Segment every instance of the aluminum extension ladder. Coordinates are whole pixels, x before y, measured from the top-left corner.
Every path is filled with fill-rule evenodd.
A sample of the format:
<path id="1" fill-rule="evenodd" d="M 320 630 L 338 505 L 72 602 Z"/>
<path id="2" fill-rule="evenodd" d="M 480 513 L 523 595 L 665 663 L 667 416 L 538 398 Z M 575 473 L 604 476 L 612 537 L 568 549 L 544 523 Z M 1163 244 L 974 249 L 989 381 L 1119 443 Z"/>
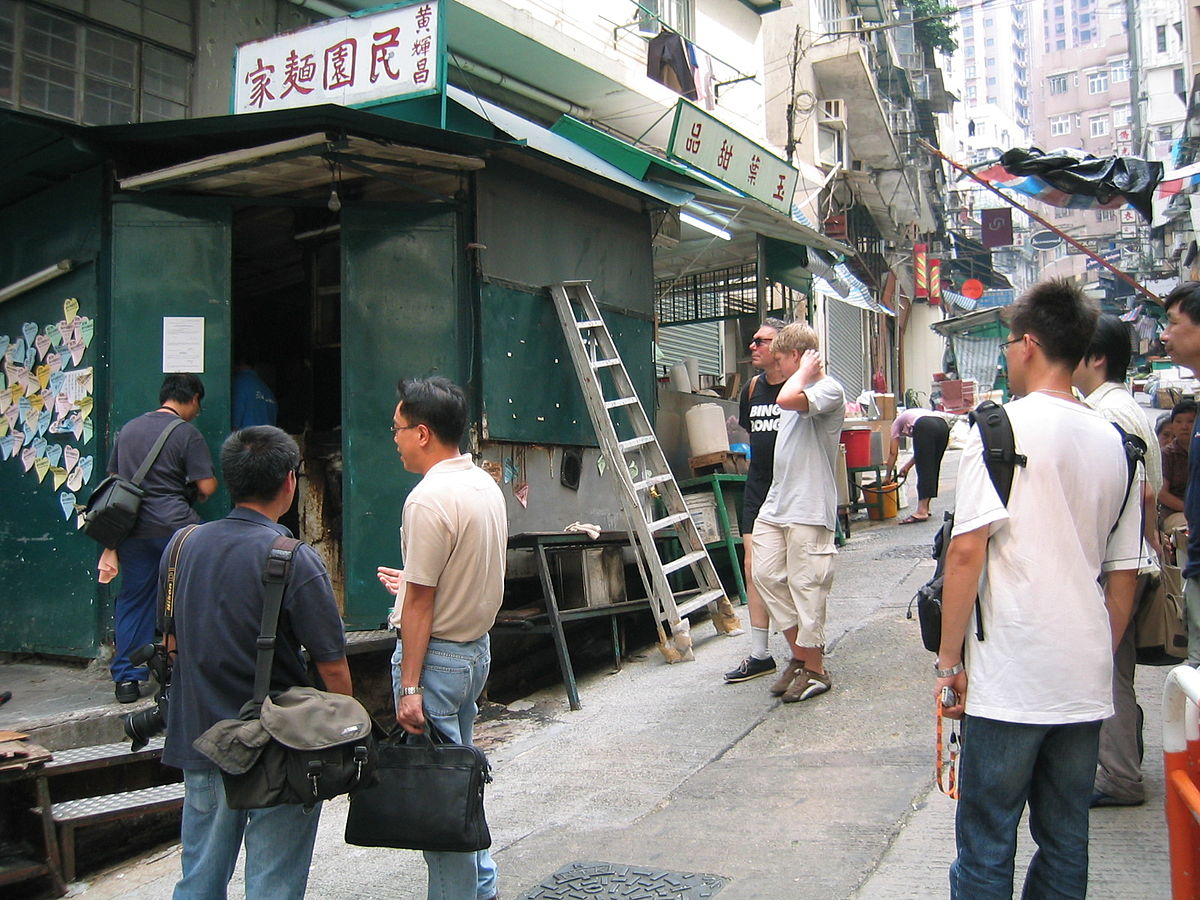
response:
<path id="1" fill-rule="evenodd" d="M 606 464 L 621 485 L 620 499 L 641 577 L 657 620 L 661 651 L 668 662 L 694 659 L 688 614 L 708 605 L 718 634 L 739 634 L 742 629 L 684 500 L 589 287 L 589 281 L 571 281 L 548 286 Z M 623 441 L 618 436 L 617 415 L 625 416 L 634 436 Z M 666 532 L 677 538 L 679 555 L 664 559 L 659 551 L 674 552 L 675 543 L 656 540 Z M 667 577 L 678 573 L 677 579 L 693 585 L 675 592 Z M 655 501 L 660 501 L 667 514 L 661 516 Z M 663 626 L 670 627 L 669 641 Z M 575 316 L 578 305 L 583 318 Z"/>

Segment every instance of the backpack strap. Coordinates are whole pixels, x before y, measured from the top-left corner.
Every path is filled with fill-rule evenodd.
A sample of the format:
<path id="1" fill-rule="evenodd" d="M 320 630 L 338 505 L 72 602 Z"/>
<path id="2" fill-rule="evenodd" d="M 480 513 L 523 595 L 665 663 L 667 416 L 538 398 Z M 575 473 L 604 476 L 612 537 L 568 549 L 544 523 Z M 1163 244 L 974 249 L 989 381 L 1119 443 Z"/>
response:
<path id="1" fill-rule="evenodd" d="M 969 414 L 970 421 L 978 427 L 983 446 L 984 462 L 995 489 L 1005 507 L 1011 494 L 1012 483 L 1016 466 L 1027 466 L 1027 457 L 1017 452 L 1010 420 L 1002 405 L 989 400 L 982 403 Z"/>
<path id="2" fill-rule="evenodd" d="M 1111 422 L 1120 435 L 1127 463 L 1127 484 L 1117 519 L 1110 530 L 1110 536 L 1116 531 L 1120 518 L 1123 513 L 1128 502 L 1139 464 L 1144 466 L 1145 455 L 1147 451 L 1147 446 L 1144 440 L 1138 436 L 1125 431 L 1117 422 Z M 1140 516 L 1143 528 L 1139 531 L 1144 530 L 1144 507 L 1139 502 Z"/>
<path id="3" fill-rule="evenodd" d="M 256 708 L 265 700 L 269 692 L 278 625 L 284 591 L 290 578 L 295 551 L 302 542 L 297 539 L 280 535 L 275 538 L 265 561 L 262 579 L 265 585 L 260 634 L 258 638 L 253 703 Z"/>
<path id="4" fill-rule="evenodd" d="M 133 484 L 139 486 L 158 457 L 166 441 L 174 429 L 185 423 L 182 418 L 177 418 L 166 425 L 151 447 L 148 454 L 139 467 L 131 480 Z"/>

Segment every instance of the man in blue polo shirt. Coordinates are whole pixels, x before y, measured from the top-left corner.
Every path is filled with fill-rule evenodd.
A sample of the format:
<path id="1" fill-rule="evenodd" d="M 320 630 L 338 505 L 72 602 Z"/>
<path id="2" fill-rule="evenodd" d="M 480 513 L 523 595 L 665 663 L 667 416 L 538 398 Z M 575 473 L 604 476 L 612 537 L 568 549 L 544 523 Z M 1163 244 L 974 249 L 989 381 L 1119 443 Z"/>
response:
<path id="1" fill-rule="evenodd" d="M 224 896 L 244 838 L 246 847 L 245 886 L 246 900 L 300 900 L 304 895 L 321 806 L 284 805 L 247 811 L 227 807 L 220 771 L 191 745 L 196 738 L 219 720 L 237 717 L 243 704 L 252 698 L 265 586 L 263 568 L 275 537 L 291 533 L 277 521 L 293 504 L 300 456 L 295 440 L 274 426 L 257 426 L 233 433 L 222 446 L 221 467 L 235 508 L 226 517 L 181 534 L 174 593 L 174 659 L 163 763 L 184 770 L 185 798 L 182 825 L 182 876 L 175 889 L 174 900 L 201 900 Z M 328 691 L 351 695 L 351 678 L 345 654 L 344 629 L 324 564 L 312 548 L 302 543 L 296 551 L 282 603 L 271 681 L 271 691 L 309 684 L 300 648 L 305 647 Z M 171 551 L 169 546 L 160 568 L 159 597 L 164 598 Z"/>

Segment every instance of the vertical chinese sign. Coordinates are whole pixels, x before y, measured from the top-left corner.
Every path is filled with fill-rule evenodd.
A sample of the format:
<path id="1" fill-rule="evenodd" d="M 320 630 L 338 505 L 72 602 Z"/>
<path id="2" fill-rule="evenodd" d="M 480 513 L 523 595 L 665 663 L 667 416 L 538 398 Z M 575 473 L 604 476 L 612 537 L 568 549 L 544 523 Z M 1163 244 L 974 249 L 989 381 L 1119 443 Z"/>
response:
<path id="1" fill-rule="evenodd" d="M 681 99 L 677 103 L 668 152 L 669 157 L 688 164 L 723 183 L 791 217 L 792 198 L 798 178 L 798 171 L 784 160 L 776 156 L 693 104 Z"/>
<path id="2" fill-rule="evenodd" d="M 239 45 L 235 57 L 233 113 L 245 113 L 326 104 L 364 106 L 438 93 L 444 83 L 444 34 L 439 0 L 420 0 L 369 13 L 331 20 L 272 37 Z"/>
<path id="3" fill-rule="evenodd" d="M 941 260 L 937 258 L 930 258 L 927 260 L 928 276 L 928 301 L 930 305 L 940 305 L 942 299 L 941 276 Z"/>
<path id="4" fill-rule="evenodd" d="M 929 295 L 927 277 L 927 245 L 923 243 L 913 243 L 913 265 L 915 289 L 914 293 L 916 298 L 927 299 Z"/>

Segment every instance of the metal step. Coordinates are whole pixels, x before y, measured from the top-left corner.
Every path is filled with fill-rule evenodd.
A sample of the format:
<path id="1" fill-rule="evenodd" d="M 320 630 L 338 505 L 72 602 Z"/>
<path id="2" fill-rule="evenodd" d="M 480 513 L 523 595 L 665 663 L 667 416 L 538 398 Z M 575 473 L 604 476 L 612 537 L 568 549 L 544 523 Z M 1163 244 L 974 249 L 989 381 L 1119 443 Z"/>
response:
<path id="1" fill-rule="evenodd" d="M 622 365 L 620 358 L 597 359 L 591 363 L 592 368 L 595 369 L 618 366 Z"/>
<path id="2" fill-rule="evenodd" d="M 629 406 L 637 404 L 640 400 L 635 396 L 630 397 L 624 397 L 604 402 L 605 409 L 612 409 Z"/>
<path id="3" fill-rule="evenodd" d="M 726 597 L 724 589 L 714 589 L 690 598 L 681 603 L 677 601 L 677 607 L 680 615 L 685 616 Z"/>
<path id="4" fill-rule="evenodd" d="M 640 447 L 656 443 L 656 438 L 651 434 L 646 436 L 641 436 L 617 443 L 618 448 L 621 453 L 627 453 Z"/>
<path id="5" fill-rule="evenodd" d="M 634 482 L 633 487 L 639 493 L 653 486 L 674 480 L 674 476 L 669 474 L 662 474 L 650 477 L 641 481 Z"/>
<path id="6" fill-rule="evenodd" d="M 656 533 L 671 527 L 690 518 L 690 513 L 683 512 L 648 522 L 648 528 L 651 533 Z"/>

